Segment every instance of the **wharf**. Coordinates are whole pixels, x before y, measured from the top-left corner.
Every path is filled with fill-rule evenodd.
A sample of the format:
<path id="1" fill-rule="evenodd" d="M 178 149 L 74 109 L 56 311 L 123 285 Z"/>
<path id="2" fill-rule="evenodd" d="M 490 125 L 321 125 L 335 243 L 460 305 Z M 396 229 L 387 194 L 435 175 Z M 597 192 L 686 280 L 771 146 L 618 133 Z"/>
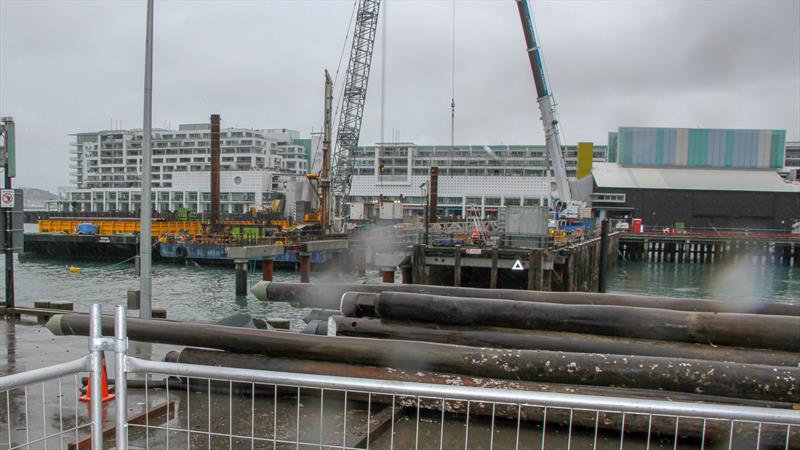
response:
<path id="1" fill-rule="evenodd" d="M 738 233 L 683 233 L 674 232 L 670 233 L 624 233 L 619 236 L 619 255 L 622 260 L 681 263 L 719 263 L 746 260 L 756 264 L 800 267 L 800 234 Z"/>
<path id="2" fill-rule="evenodd" d="M 597 291 L 601 261 L 601 237 L 596 237 L 575 242 L 559 247 L 523 248 L 493 247 L 478 247 L 415 245 L 411 257 L 411 283 L 443 286 L 556 291 L 582 292 Z M 609 263 L 615 265 L 619 236 L 616 232 L 609 235 Z"/>

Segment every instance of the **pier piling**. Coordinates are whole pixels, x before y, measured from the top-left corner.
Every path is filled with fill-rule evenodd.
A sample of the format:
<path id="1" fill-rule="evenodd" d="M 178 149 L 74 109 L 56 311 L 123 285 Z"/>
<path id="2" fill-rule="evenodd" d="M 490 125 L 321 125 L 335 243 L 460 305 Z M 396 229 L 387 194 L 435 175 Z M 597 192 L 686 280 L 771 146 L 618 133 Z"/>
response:
<path id="1" fill-rule="evenodd" d="M 262 281 L 273 281 L 274 262 L 274 258 L 266 258 L 262 260 Z"/>
<path id="2" fill-rule="evenodd" d="M 454 287 L 461 287 L 461 246 L 456 244 L 454 251 Z"/>
<path id="3" fill-rule="evenodd" d="M 400 265 L 401 275 L 401 283 L 404 284 L 409 284 L 411 283 L 411 279 L 412 269 L 410 265 L 402 265 L 401 267 Z"/>
<path id="4" fill-rule="evenodd" d="M 490 289 L 497 289 L 498 265 L 498 254 L 497 247 L 493 245 L 491 252 L 491 261 L 490 284 Z"/>
<path id="5" fill-rule="evenodd" d="M 127 291 L 127 309 L 134 310 L 138 310 L 140 307 L 140 290 L 136 288 L 129 288 Z"/>
<path id="6" fill-rule="evenodd" d="M 331 273 L 339 275 L 341 271 L 341 251 L 331 251 L 330 269 Z"/>
<path id="7" fill-rule="evenodd" d="M 609 238 L 609 224 L 608 220 L 603 220 L 601 224 L 601 234 L 600 257 L 598 285 L 598 292 L 602 293 L 606 293 L 606 283 L 608 268 Z"/>
<path id="8" fill-rule="evenodd" d="M 300 252 L 299 255 L 299 259 L 300 283 L 309 283 L 310 279 L 310 253 L 306 252 Z"/>
<path id="9" fill-rule="evenodd" d="M 235 260 L 235 296 L 247 296 L 248 286 L 247 268 L 248 264 L 248 260 Z"/>
<path id="10" fill-rule="evenodd" d="M 383 283 L 386 283 L 393 284 L 395 280 L 395 272 L 394 268 L 386 268 L 386 267 L 381 269 L 382 279 Z"/>

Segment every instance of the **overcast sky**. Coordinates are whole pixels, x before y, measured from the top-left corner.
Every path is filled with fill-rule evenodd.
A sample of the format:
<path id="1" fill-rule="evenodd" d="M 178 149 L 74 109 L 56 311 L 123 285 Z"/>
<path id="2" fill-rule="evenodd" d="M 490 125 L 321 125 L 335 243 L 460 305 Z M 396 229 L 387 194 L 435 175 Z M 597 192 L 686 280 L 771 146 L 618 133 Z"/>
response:
<path id="1" fill-rule="evenodd" d="M 545 63 L 556 99 L 566 142 L 589 141 L 606 144 L 608 132 L 620 126 L 665 126 L 787 129 L 787 139 L 800 140 L 800 1 L 533 1 L 533 9 Z M 322 125 L 323 70 L 337 71 L 354 0 L 155 1 L 154 126 L 207 121 L 210 114 L 221 113 L 223 126 L 296 129 L 305 135 Z M 18 163 L 16 185 L 52 189 L 69 184 L 69 133 L 107 129 L 113 124 L 129 128 L 142 127 L 145 1 L 84 1 L 0 0 L 0 115 L 13 115 L 17 123 Z M 361 140 L 362 145 L 395 138 L 420 144 L 450 144 L 453 3 L 449 0 L 384 0 L 385 24 L 380 24 Z M 455 140 L 457 144 L 543 143 L 535 92 L 514 0 L 471 1 L 455 0 Z M 344 77 L 348 47 L 339 78 Z"/>

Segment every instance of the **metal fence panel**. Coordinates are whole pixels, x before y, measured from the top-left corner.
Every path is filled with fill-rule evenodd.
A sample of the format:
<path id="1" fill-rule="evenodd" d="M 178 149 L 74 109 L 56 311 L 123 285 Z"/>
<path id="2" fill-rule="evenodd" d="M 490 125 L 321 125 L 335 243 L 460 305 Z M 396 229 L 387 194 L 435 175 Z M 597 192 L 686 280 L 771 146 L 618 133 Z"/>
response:
<path id="1" fill-rule="evenodd" d="M 90 356 L 68 363 L 0 378 L 0 449 L 68 448 L 90 433 L 93 449 L 102 449 L 104 430 L 109 443 L 114 433 L 116 448 L 171 449 L 277 449 L 281 448 L 394 449 L 482 449 L 661 448 L 800 449 L 800 411 L 727 405 L 688 403 L 415 383 L 194 365 L 144 360 L 127 356 L 124 306 L 117 306 L 115 339 L 100 337 L 100 307 L 92 306 Z M 113 421 L 99 402 L 99 355 L 102 350 L 116 352 L 116 395 Z M 93 365 L 93 405 L 89 408 L 78 402 L 79 373 L 87 371 L 90 358 Z M 145 378 L 128 380 L 130 374 Z"/>

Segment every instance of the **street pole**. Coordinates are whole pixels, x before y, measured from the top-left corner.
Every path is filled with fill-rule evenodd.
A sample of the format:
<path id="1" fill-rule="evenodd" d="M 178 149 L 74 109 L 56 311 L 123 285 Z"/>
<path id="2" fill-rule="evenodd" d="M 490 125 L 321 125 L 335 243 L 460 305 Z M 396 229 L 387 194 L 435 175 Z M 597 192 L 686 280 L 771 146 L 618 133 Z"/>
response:
<path id="1" fill-rule="evenodd" d="M 143 126 L 142 161 L 142 186 L 141 209 L 141 224 L 139 237 L 140 253 L 140 319 L 152 319 L 152 275 L 151 271 L 152 253 L 152 227 L 151 216 L 152 212 L 151 189 L 151 177 L 152 153 L 151 149 L 152 103 L 152 71 L 153 35 L 153 0 L 147 0 L 146 48 L 145 61 Z"/>
<path id="2" fill-rule="evenodd" d="M 14 269 L 12 223 L 13 208 L 6 208 L 3 212 L 5 216 L 4 244 L 5 260 L 5 304 L 6 308 L 15 308 L 14 281 Z M 4 189 L 12 189 L 11 175 L 11 158 L 14 157 L 15 133 L 14 121 L 12 117 L 3 117 L 0 121 L 2 121 L 2 128 L 4 140 Z"/>
<path id="3" fill-rule="evenodd" d="M 424 221 L 424 245 L 428 245 L 429 233 L 429 192 L 426 188 L 425 193 L 425 198 Z M 420 188 L 426 187 L 427 183 L 423 183 Z"/>

